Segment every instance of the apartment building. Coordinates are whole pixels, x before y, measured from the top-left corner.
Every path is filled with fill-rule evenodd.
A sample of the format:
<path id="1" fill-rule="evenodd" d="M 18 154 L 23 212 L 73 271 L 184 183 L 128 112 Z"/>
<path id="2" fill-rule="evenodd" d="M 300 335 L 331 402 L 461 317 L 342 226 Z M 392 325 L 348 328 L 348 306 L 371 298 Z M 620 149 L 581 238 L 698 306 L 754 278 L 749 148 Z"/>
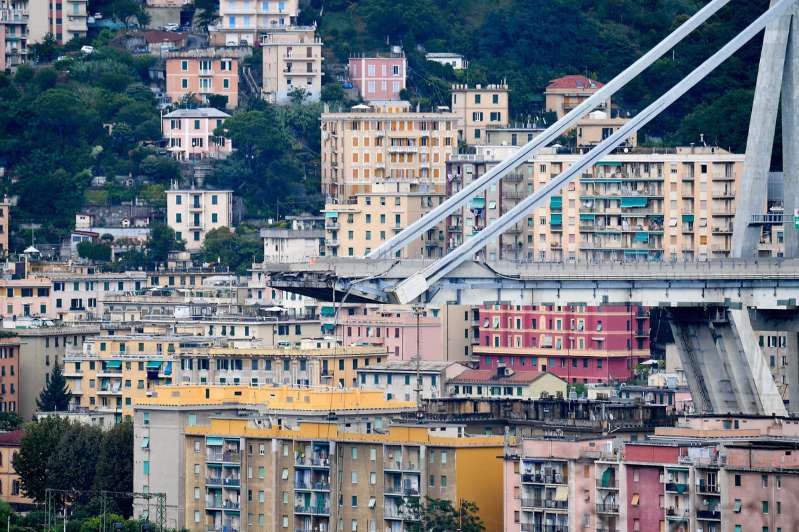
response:
<path id="1" fill-rule="evenodd" d="M 335 341 L 320 339 L 304 339 L 298 347 L 243 347 L 229 346 L 185 353 L 180 356 L 180 373 L 179 382 L 192 384 L 277 385 L 358 387 L 357 372 L 359 368 L 379 365 L 387 360 L 388 354 L 385 348 L 368 346 L 338 346 Z"/>
<path id="2" fill-rule="evenodd" d="M 229 190 L 173 190 L 167 190 L 167 222 L 174 231 L 176 240 L 184 240 L 188 251 L 195 252 L 200 250 L 206 235 L 209 231 L 223 227 L 231 228 L 233 220 L 233 193 Z"/>
<path id="3" fill-rule="evenodd" d="M 557 120 L 561 118 L 595 93 L 605 85 L 582 75 L 568 75 L 550 81 L 544 92 L 545 102 L 544 106 L 545 112 L 555 113 Z M 596 108 L 610 113 L 611 107 L 611 99 L 609 98 Z"/>
<path id="4" fill-rule="evenodd" d="M 3 70 L 9 69 L 13 70 L 27 61 L 28 55 L 29 30 L 28 25 L 30 14 L 27 0 L 14 1 L 10 0 L 2 0 L 0 5 L 0 47 Z"/>
<path id="5" fill-rule="evenodd" d="M 366 101 L 378 101 L 401 100 L 400 92 L 406 88 L 407 68 L 407 60 L 404 54 L 400 53 L 386 53 L 373 56 L 357 56 L 349 58 L 348 69 L 348 75 L 351 82 L 358 91 L 361 98 Z"/>
<path id="6" fill-rule="evenodd" d="M 302 216 L 304 217 L 287 217 L 290 228 L 277 227 L 273 228 L 262 228 L 259 235 L 263 241 L 264 257 L 264 263 L 287 263 L 308 261 L 325 255 L 324 236 L 324 218 L 320 217 Z"/>
<path id="7" fill-rule="evenodd" d="M 24 496 L 20 478 L 13 465 L 13 458 L 19 452 L 22 438 L 24 434 L 24 430 L 18 430 L 0 433 L 0 500 L 10 504 L 14 510 L 25 510 L 33 507 L 33 501 L 29 498 Z"/>
<path id="8" fill-rule="evenodd" d="M 6 330 L 16 335 L 20 341 L 18 374 L 17 411 L 22 418 L 27 420 L 32 419 L 37 410 L 37 399 L 55 365 L 63 366 L 65 355 L 68 349 L 78 349 L 90 338 L 99 334 L 99 327 L 92 325 L 68 326 L 27 326 L 20 324 L 17 328 L 9 329 L 5 321 Z"/>
<path id="9" fill-rule="evenodd" d="M 209 95 L 217 95 L 226 97 L 226 105 L 228 109 L 235 109 L 238 105 L 239 67 L 240 58 L 244 53 L 221 48 L 203 48 L 168 53 L 165 60 L 166 76 L 166 95 L 174 102 L 178 102 L 187 96 L 192 96 L 207 105 Z"/>
<path id="10" fill-rule="evenodd" d="M 263 82 L 262 89 L 264 100 L 274 104 L 285 104 L 290 102 L 292 94 L 301 91 L 305 101 L 318 101 L 321 93 L 322 65 L 322 41 L 316 34 L 316 26 L 291 26 L 270 31 L 261 37 L 261 43 L 263 58 Z"/>
<path id="11" fill-rule="evenodd" d="M 551 373 L 542 372 L 535 374 L 528 372 L 517 372 L 504 366 L 500 366 L 494 370 L 486 369 L 470 369 L 461 373 L 447 382 L 447 395 L 454 398 L 519 399 L 537 399 L 543 397 L 565 397 L 567 392 L 567 382 Z"/>
<path id="12" fill-rule="evenodd" d="M 439 64 L 452 67 L 453 70 L 457 71 L 466 69 L 468 66 L 468 62 L 464 56 L 460 54 L 449 52 L 429 52 L 425 54 L 425 59 L 428 61 L 439 63 Z"/>
<path id="13" fill-rule="evenodd" d="M 506 531 L 554 530 L 563 531 L 579 529 L 632 531 L 665 530 L 679 531 L 700 530 L 710 532 L 756 530 L 791 530 L 795 524 L 796 515 L 787 509 L 793 500 L 792 492 L 799 484 L 792 452 L 799 427 L 795 420 L 748 417 L 691 417 L 681 419 L 677 427 L 660 427 L 644 441 L 622 443 L 607 438 L 557 441 L 538 439 L 523 440 L 505 460 L 505 511 Z"/>
<path id="14" fill-rule="evenodd" d="M 782 398 L 786 405 L 790 404 L 793 395 L 794 402 L 798 392 L 795 389 L 797 385 L 796 376 L 791 359 L 791 353 L 796 353 L 799 340 L 797 334 L 784 331 L 757 331 L 758 344 L 763 353 L 764 360 L 769 368 Z"/>
<path id="15" fill-rule="evenodd" d="M 77 271 L 66 273 L 51 272 L 47 274 L 52 282 L 52 298 L 51 306 L 56 317 L 66 322 L 78 322 L 94 319 L 98 319 L 105 315 L 106 310 L 104 303 L 108 295 L 140 292 L 147 287 L 147 272 L 121 272 L 85 273 Z"/>
<path id="16" fill-rule="evenodd" d="M 463 84 L 456 84 L 451 87 L 452 112 L 458 116 L 458 140 L 469 145 L 480 145 L 485 144 L 485 128 L 507 127 L 509 123 L 509 88 L 504 82 L 500 84 L 490 84 L 484 87 L 479 84 L 473 87 Z"/>
<path id="17" fill-rule="evenodd" d="M 185 426 L 179 460 L 156 472 L 150 462 L 137 463 L 134 475 L 152 479 L 168 475 L 180 479 L 182 498 L 177 506 L 184 511 L 178 523 L 191 528 L 277 530 L 331 530 L 346 522 L 348 530 L 405 530 L 412 516 L 403 503 L 406 498 L 434 497 L 448 499 L 454 503 L 462 499 L 473 501 L 480 507 L 480 515 L 489 530 L 502 530 L 501 489 L 502 483 L 501 436 L 461 437 L 446 429 L 442 433 L 429 427 L 391 426 L 379 433 L 323 422 L 305 422 L 293 428 L 262 425 L 253 420 L 212 418 L 207 423 Z"/>
<path id="18" fill-rule="evenodd" d="M 629 121 L 629 118 L 618 116 L 611 116 L 609 112 L 596 110 L 581 119 L 577 122 L 575 148 L 583 150 L 590 149 L 598 145 L 603 141 L 615 133 Z M 620 149 L 637 147 L 637 133 L 632 133 L 619 147 Z"/>
<path id="19" fill-rule="evenodd" d="M 348 112 L 324 112 L 321 119 L 322 139 L 322 189 L 329 202 L 343 204 L 358 193 L 370 193 L 374 185 L 385 181 L 406 182 L 415 185 L 426 185 L 429 190 L 441 193 L 446 192 L 446 163 L 457 151 L 456 115 L 448 112 L 411 112 L 409 102 L 372 102 L 371 106 L 357 105 Z"/>
<path id="20" fill-rule="evenodd" d="M 247 0 L 221 0 L 219 6 L 219 23 L 209 26 L 210 42 L 216 46 L 256 46 L 262 34 L 277 29 L 284 28 L 294 25 L 299 12 L 299 0 L 265 0 L 254 2 Z"/>
<path id="21" fill-rule="evenodd" d="M 608 383 L 632 379 L 635 366 L 650 358 L 650 325 L 648 309 L 632 304 L 595 307 L 574 305 L 560 307 L 550 306 L 515 306 L 502 304 L 480 307 L 480 344 L 473 347 L 474 361 L 477 369 L 496 370 L 500 367 L 508 368 L 517 373 L 552 373 L 572 384 Z"/>
<path id="22" fill-rule="evenodd" d="M 417 220 L 444 201 L 444 194 L 427 185 L 417 185 L 405 182 L 383 182 L 372 184 L 371 191 L 355 193 L 349 203 L 335 203 L 327 204 L 324 211 L 326 220 L 325 231 L 325 254 L 331 256 L 363 257 L 402 230 L 409 224 Z M 442 257 L 444 249 L 444 231 L 442 227 L 429 230 L 397 254 L 404 258 Z"/>
<path id="23" fill-rule="evenodd" d="M 449 380 L 457 377 L 467 370 L 466 366 L 458 362 L 436 361 L 429 361 L 425 360 L 418 363 L 411 361 L 388 361 L 381 364 L 369 367 L 362 367 L 357 370 L 359 383 L 362 388 L 377 388 L 385 391 L 387 401 L 396 398 L 407 401 L 415 401 L 423 399 L 433 399 L 445 396 L 447 391 L 445 385 Z"/>
<path id="24" fill-rule="evenodd" d="M 51 296 L 52 282 L 48 278 L 32 276 L 20 279 L 0 279 L 0 318 L 11 319 L 29 317 L 50 318 L 54 317 L 53 309 L 51 305 Z"/>
<path id="25" fill-rule="evenodd" d="M 203 349 L 211 346 L 216 339 L 198 336 L 178 335 L 105 335 L 93 337 L 77 348 L 67 350 L 64 360 L 64 372 L 70 391 L 70 409 L 82 409 L 114 414 L 117 421 L 132 414 L 134 401 L 145 396 L 156 386 L 172 383 L 175 377 L 177 362 L 183 352 Z"/>
<path id="26" fill-rule="evenodd" d="M 743 156 L 712 147 L 686 147 L 651 150 L 638 149 L 610 155 L 565 187 L 544 206 L 536 209 L 487 247 L 484 254 L 487 259 L 596 262 L 601 261 L 679 260 L 694 261 L 728 256 L 735 212 L 735 196 L 742 173 Z M 453 249 L 474 231 L 481 229 L 577 161 L 580 155 L 560 155 L 551 150 L 540 154 L 479 196 L 449 218 L 447 225 L 447 246 Z M 448 166 L 450 194 L 469 184 L 517 148 L 496 146 L 479 148 L 476 154 L 455 156 Z"/>
<path id="27" fill-rule="evenodd" d="M 249 418 L 256 426 L 299 430 L 300 422 L 325 421 L 332 416 L 355 431 L 371 433 L 389 426 L 392 417 L 403 412 L 412 412 L 416 408 L 414 402 L 386 401 L 381 391 L 321 389 L 280 387 L 211 386 L 185 386 L 155 388 L 150 396 L 136 402 L 134 418 L 134 490 L 166 493 L 167 500 L 167 519 L 182 528 L 198 529 L 193 511 L 186 517 L 187 504 L 198 504 L 194 498 L 194 484 L 185 481 L 183 472 L 187 467 L 206 478 L 206 471 L 195 459 L 192 444 L 186 444 L 186 433 L 194 427 L 211 425 L 213 418 Z M 249 483 L 263 482 L 263 479 L 253 480 L 256 474 L 261 477 L 259 465 L 253 463 Z M 247 528 L 277 530 L 272 523 L 259 525 L 255 519 Z M 134 504 L 134 513 L 138 518 L 147 514 L 147 505 Z M 262 457 L 259 442 L 252 453 Z M 228 518 L 239 514 L 228 508 Z M 247 463 L 239 476 L 244 480 Z M 253 489 L 254 498 L 259 490 Z M 199 500 L 205 500 L 204 492 Z"/>
<path id="28" fill-rule="evenodd" d="M 19 405 L 20 363 L 20 339 L 15 336 L 2 336 L 0 339 L 0 412 L 12 412 L 17 413 L 19 410 Z"/>
<path id="29" fill-rule="evenodd" d="M 418 317 L 414 308 L 402 305 L 368 305 L 337 307 L 325 305 L 320 308 L 320 318 L 323 324 L 329 324 L 344 345 L 361 344 L 383 345 L 389 350 L 391 362 L 411 361 L 418 353 L 423 361 L 466 361 L 470 359 L 473 346 L 479 343 L 479 311 L 468 305 L 454 305 L 429 306 L 418 310 Z"/>
<path id="30" fill-rule="evenodd" d="M 8 255 L 9 251 L 10 215 L 11 205 L 7 198 L 4 198 L 0 203 L 0 257 L 4 257 Z M 0 43 L 3 43 L 2 25 L 0 25 Z M 0 61 L 3 61 L 3 54 L 1 49 L 0 52 Z M 0 63 L 0 71 L 4 71 L 4 66 Z"/>
<path id="31" fill-rule="evenodd" d="M 222 159 L 228 156 L 233 150 L 231 141 L 224 136 L 215 134 L 215 130 L 223 125 L 225 121 L 230 115 L 214 108 L 197 108 L 195 109 L 177 109 L 162 116 L 162 130 L 167 149 L 174 158 L 183 161 L 190 161 L 204 159 Z"/>

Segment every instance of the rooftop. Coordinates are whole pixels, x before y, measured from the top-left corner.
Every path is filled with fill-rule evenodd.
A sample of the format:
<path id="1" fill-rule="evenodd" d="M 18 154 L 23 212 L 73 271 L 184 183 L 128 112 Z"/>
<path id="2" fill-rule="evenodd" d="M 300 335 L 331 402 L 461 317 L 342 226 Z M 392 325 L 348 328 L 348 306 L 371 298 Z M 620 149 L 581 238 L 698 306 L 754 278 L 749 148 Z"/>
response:
<path id="1" fill-rule="evenodd" d="M 229 118 L 230 115 L 215 108 L 198 108 L 196 109 L 178 109 L 165 115 L 164 118 Z"/>
<path id="2" fill-rule="evenodd" d="M 547 87 L 547 90 L 552 89 L 597 89 L 602 88 L 604 84 L 582 75 L 568 75 L 550 81 Z"/>
<path id="3" fill-rule="evenodd" d="M 0 432 L 0 446 L 19 446 L 24 432 L 23 430 L 15 430 L 17 431 L 5 432 Z"/>
<path id="4" fill-rule="evenodd" d="M 416 408 L 416 402 L 393 400 L 387 400 L 383 390 L 342 389 L 330 388 L 300 388 L 284 386 L 265 386 L 182 385 L 178 386 L 158 386 L 153 389 L 152 396 L 136 400 L 136 407 L 175 407 L 237 405 L 251 405 L 264 407 L 273 410 L 284 410 L 327 413 L 334 411 L 374 410 L 397 411 Z"/>
<path id="5" fill-rule="evenodd" d="M 492 369 L 475 369 L 465 371 L 456 377 L 452 378 L 447 383 L 452 384 L 524 384 L 528 385 L 548 375 L 557 379 L 562 380 L 558 377 L 549 373 L 530 374 L 530 372 L 517 372 L 510 375 L 503 376 L 499 376 L 496 370 Z"/>
<path id="6" fill-rule="evenodd" d="M 418 364 L 414 361 L 389 361 L 382 364 L 359 368 L 358 371 L 371 372 L 415 372 Z M 445 370 L 451 366 L 460 364 L 458 362 L 446 361 L 428 361 L 424 360 L 419 362 L 419 370 L 422 372 L 433 372 L 437 373 Z"/>

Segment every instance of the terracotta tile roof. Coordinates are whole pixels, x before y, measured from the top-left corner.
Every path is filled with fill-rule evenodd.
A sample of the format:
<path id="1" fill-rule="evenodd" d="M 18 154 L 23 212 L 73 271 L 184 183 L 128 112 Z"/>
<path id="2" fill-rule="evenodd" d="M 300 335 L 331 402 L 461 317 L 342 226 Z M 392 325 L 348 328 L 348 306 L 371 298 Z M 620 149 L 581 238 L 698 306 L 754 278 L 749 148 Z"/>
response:
<path id="1" fill-rule="evenodd" d="M 157 43 L 168 42 L 179 43 L 187 38 L 187 33 L 181 32 L 172 32 L 157 30 L 147 30 L 139 32 L 141 36 L 145 39 L 145 41 L 151 44 Z"/>
<path id="2" fill-rule="evenodd" d="M 5 432 L 0 432 L 0 446 L 19 446 L 24 432 L 23 430 L 15 430 L 17 431 Z"/>
<path id="3" fill-rule="evenodd" d="M 550 81 L 546 89 L 597 89 L 602 88 L 604 84 L 581 75 L 568 75 Z"/>

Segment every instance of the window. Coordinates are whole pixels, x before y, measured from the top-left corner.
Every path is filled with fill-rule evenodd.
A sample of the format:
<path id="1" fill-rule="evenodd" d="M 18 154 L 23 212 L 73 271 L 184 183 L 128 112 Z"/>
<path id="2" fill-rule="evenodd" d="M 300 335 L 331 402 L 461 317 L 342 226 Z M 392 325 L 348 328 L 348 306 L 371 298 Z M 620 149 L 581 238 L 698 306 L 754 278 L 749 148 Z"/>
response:
<path id="1" fill-rule="evenodd" d="M 358 484 L 358 473 L 354 471 L 351 474 L 351 483 L 354 484 Z"/>
<path id="2" fill-rule="evenodd" d="M 769 510 L 769 501 L 762 501 L 761 506 L 762 504 L 762 513 L 767 514 L 768 514 Z"/>
<path id="3" fill-rule="evenodd" d="M 358 506 L 358 499 L 356 495 L 353 495 L 351 498 L 351 505 L 354 509 L 355 508 Z"/>

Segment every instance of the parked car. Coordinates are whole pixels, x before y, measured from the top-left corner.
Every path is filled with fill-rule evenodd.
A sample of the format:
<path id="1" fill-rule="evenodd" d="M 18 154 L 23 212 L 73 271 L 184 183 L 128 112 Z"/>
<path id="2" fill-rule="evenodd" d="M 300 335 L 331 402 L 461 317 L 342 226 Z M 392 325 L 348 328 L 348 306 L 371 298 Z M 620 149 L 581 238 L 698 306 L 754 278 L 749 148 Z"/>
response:
<path id="1" fill-rule="evenodd" d="M 178 31 L 180 27 L 179 24 L 175 23 L 168 23 L 162 28 L 166 31 L 172 31 L 170 32 Z"/>

